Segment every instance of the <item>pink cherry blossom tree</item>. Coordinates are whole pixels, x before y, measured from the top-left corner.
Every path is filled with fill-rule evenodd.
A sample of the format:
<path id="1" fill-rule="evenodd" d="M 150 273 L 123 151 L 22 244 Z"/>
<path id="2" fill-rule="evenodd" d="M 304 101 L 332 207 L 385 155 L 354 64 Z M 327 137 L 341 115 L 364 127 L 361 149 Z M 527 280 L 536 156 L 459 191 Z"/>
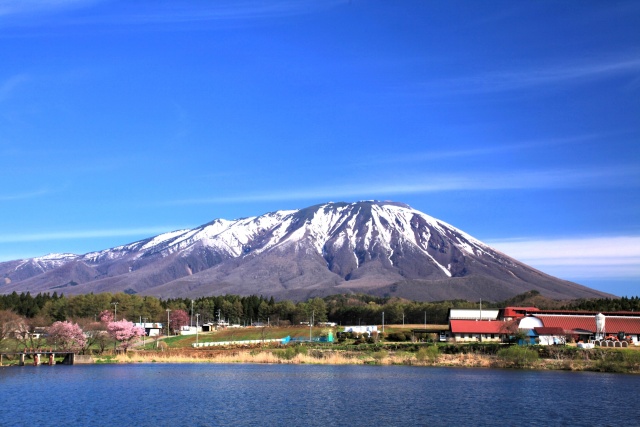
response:
<path id="1" fill-rule="evenodd" d="M 82 330 L 78 324 L 67 321 L 57 321 L 48 328 L 48 338 L 47 340 L 49 344 L 54 343 L 63 350 L 73 350 L 75 351 L 83 349 L 86 343 L 86 338 Z"/>
<path id="2" fill-rule="evenodd" d="M 113 313 L 109 310 L 104 310 L 100 313 L 99 317 L 101 321 L 102 322 L 106 324 L 113 322 L 114 318 Z"/>
<path id="3" fill-rule="evenodd" d="M 107 331 L 110 336 L 117 341 L 121 342 L 122 347 L 127 350 L 133 340 L 144 335 L 146 331 L 141 327 L 136 326 L 132 323 L 124 319 L 120 321 L 107 323 Z"/>

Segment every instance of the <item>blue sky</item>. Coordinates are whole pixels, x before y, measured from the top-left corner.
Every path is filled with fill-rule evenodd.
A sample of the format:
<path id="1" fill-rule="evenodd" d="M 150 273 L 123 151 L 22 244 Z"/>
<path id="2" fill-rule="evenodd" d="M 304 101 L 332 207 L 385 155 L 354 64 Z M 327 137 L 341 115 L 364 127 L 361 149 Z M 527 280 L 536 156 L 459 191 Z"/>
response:
<path id="1" fill-rule="evenodd" d="M 451 224 L 521 260 L 548 273 L 618 295 L 640 295 L 640 3 L 636 1 L 363 1 L 200 1 L 0 0 L 0 261 L 61 252 L 83 253 L 124 244 L 170 230 L 197 226 L 217 218 L 233 219 L 326 202 L 372 199 L 400 201 Z"/>

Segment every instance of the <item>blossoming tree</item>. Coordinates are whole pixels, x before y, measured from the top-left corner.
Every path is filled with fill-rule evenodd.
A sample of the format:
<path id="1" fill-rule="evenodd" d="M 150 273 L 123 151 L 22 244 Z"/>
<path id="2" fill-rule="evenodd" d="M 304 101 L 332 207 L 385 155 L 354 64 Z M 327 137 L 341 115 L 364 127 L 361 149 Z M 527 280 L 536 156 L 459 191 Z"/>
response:
<path id="1" fill-rule="evenodd" d="M 51 345 L 52 341 L 63 350 L 72 350 L 76 351 L 84 348 L 86 342 L 86 338 L 82 330 L 78 324 L 67 321 L 57 321 L 48 328 L 48 341 Z"/>
<path id="2" fill-rule="evenodd" d="M 133 323 L 123 319 L 124 320 L 108 323 L 107 327 L 107 331 L 112 338 L 118 341 L 120 341 L 122 346 L 126 351 L 133 340 L 144 335 L 146 331 L 141 327 L 135 326 Z"/>
<path id="3" fill-rule="evenodd" d="M 107 324 L 113 321 L 114 319 L 113 313 L 109 310 L 104 310 L 100 313 L 99 317 L 102 322 L 106 324 Z"/>

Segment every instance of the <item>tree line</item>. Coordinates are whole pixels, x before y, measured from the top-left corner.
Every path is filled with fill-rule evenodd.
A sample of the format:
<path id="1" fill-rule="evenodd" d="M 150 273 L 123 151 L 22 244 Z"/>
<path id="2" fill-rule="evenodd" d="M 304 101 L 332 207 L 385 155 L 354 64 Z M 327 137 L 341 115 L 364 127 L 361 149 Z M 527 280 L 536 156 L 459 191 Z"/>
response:
<path id="1" fill-rule="evenodd" d="M 243 325 L 259 323 L 277 325 L 293 325 L 309 322 L 333 322 L 343 325 L 382 324 L 384 315 L 384 323 L 407 324 L 443 324 L 447 322 L 447 316 L 449 308 L 477 308 L 477 303 L 460 300 L 437 302 L 420 302 L 389 298 L 383 298 L 366 295 L 335 295 L 322 298 L 312 298 L 303 302 L 294 302 L 289 300 L 275 301 L 273 297 L 228 295 L 193 298 L 175 298 L 163 300 L 150 296 L 142 296 L 123 293 L 110 293 L 75 295 L 70 296 L 42 293 L 32 296 L 29 292 L 20 294 L 14 293 L 0 296 L 0 310 L 9 310 L 21 316 L 31 319 L 39 319 L 41 323 L 82 319 L 98 320 L 101 312 L 111 310 L 116 320 L 125 319 L 136 322 L 164 322 L 167 318 L 167 309 L 174 313 L 187 312 L 190 324 L 223 321 Z"/>
<path id="2" fill-rule="evenodd" d="M 590 300 L 583 299 L 575 301 L 570 305 L 563 307 L 567 309 L 591 311 L 640 311 L 640 296 L 635 296 L 633 297 L 609 298 Z"/>
<path id="3" fill-rule="evenodd" d="M 125 319 L 136 322 L 162 322 L 167 320 L 167 310 L 176 313 L 181 310 L 189 314 L 189 322 L 195 324 L 197 314 L 199 324 L 210 322 L 226 321 L 243 325 L 247 325 L 258 322 L 263 323 L 282 323 L 297 324 L 310 321 L 322 322 L 327 321 L 327 309 L 325 301 L 320 298 L 313 298 L 305 302 L 279 301 L 261 296 L 244 296 L 232 295 L 201 297 L 193 299 L 181 298 L 162 300 L 152 296 L 143 296 L 120 293 L 87 294 L 67 296 L 60 294 L 39 293 L 34 297 L 28 292 L 19 294 L 14 293 L 0 296 L 0 310 L 7 310 L 29 319 L 40 319 L 41 323 L 80 319 L 92 319 L 96 322 L 103 310 L 111 310 L 115 320 Z"/>
<path id="4" fill-rule="evenodd" d="M 154 297 L 123 293 L 108 293 L 65 296 L 61 294 L 40 293 L 33 297 L 29 292 L 19 294 L 0 295 L 0 310 L 7 310 L 29 319 L 39 319 L 39 323 L 50 324 L 57 321 L 84 319 L 98 320 L 100 313 L 107 309 L 113 312 L 115 320 L 125 319 L 135 322 L 162 322 L 167 320 L 167 309 L 172 311 L 181 310 L 188 314 L 190 323 L 195 325 L 196 319 L 201 324 L 220 320 L 242 325 L 248 325 L 258 322 L 276 325 L 299 324 L 303 322 L 333 322 L 343 325 L 381 324 L 383 320 L 388 324 L 446 324 L 449 308 L 478 308 L 480 303 L 463 300 L 428 302 L 411 301 L 395 298 L 364 295 L 334 295 L 323 298 L 313 298 L 303 302 L 294 302 L 289 300 L 275 301 L 273 297 L 228 295 L 193 298 L 176 298 L 164 300 Z M 640 311 L 640 297 L 623 297 L 618 299 L 608 298 L 576 301 L 562 308 L 574 310 L 605 311 Z M 537 291 L 531 291 L 502 302 L 483 302 L 483 307 L 494 308 L 517 305 L 518 301 L 538 295 Z"/>

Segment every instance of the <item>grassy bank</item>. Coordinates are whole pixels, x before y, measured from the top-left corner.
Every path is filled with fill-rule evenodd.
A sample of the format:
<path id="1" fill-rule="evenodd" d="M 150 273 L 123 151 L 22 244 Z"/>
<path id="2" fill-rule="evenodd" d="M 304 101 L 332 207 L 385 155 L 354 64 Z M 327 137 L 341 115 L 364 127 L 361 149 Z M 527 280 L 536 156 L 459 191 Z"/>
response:
<path id="1" fill-rule="evenodd" d="M 493 343 L 471 343 L 467 344 L 420 342 L 389 342 L 397 339 L 431 339 L 443 325 L 433 325 L 418 337 L 407 332 L 413 329 L 424 329 L 422 325 L 386 326 L 384 335 L 369 339 L 361 337 L 343 335 L 334 343 L 307 342 L 284 345 L 263 343 L 259 344 L 240 344 L 224 347 L 193 348 L 192 344 L 196 342 L 219 342 L 280 339 L 286 336 L 304 338 L 326 336 L 331 333 L 336 337 L 337 328 L 308 327 L 302 326 L 232 329 L 187 336 L 166 337 L 161 339 L 147 338 L 145 345 L 132 348 L 125 354 L 114 354 L 113 350 L 102 355 L 93 355 L 97 363 L 264 363 L 354 365 L 395 365 L 500 368 L 635 373 L 640 373 L 640 348 L 619 349 L 610 348 L 581 349 L 570 346 L 542 346 L 522 347 Z M 17 363 L 15 357 L 11 360 L 5 358 L 4 365 Z"/>
<path id="2" fill-rule="evenodd" d="M 400 365 L 423 366 L 502 368 L 552 370 L 610 372 L 640 374 L 640 349 L 580 349 L 569 347 L 530 347 L 483 345 L 466 346 L 419 344 L 377 344 L 355 346 L 335 346 L 292 345 L 288 346 L 232 348 L 211 350 L 193 349 L 171 349 L 164 351 L 130 351 L 126 354 L 97 358 L 97 363 L 250 363 L 291 364 L 368 365 Z"/>

